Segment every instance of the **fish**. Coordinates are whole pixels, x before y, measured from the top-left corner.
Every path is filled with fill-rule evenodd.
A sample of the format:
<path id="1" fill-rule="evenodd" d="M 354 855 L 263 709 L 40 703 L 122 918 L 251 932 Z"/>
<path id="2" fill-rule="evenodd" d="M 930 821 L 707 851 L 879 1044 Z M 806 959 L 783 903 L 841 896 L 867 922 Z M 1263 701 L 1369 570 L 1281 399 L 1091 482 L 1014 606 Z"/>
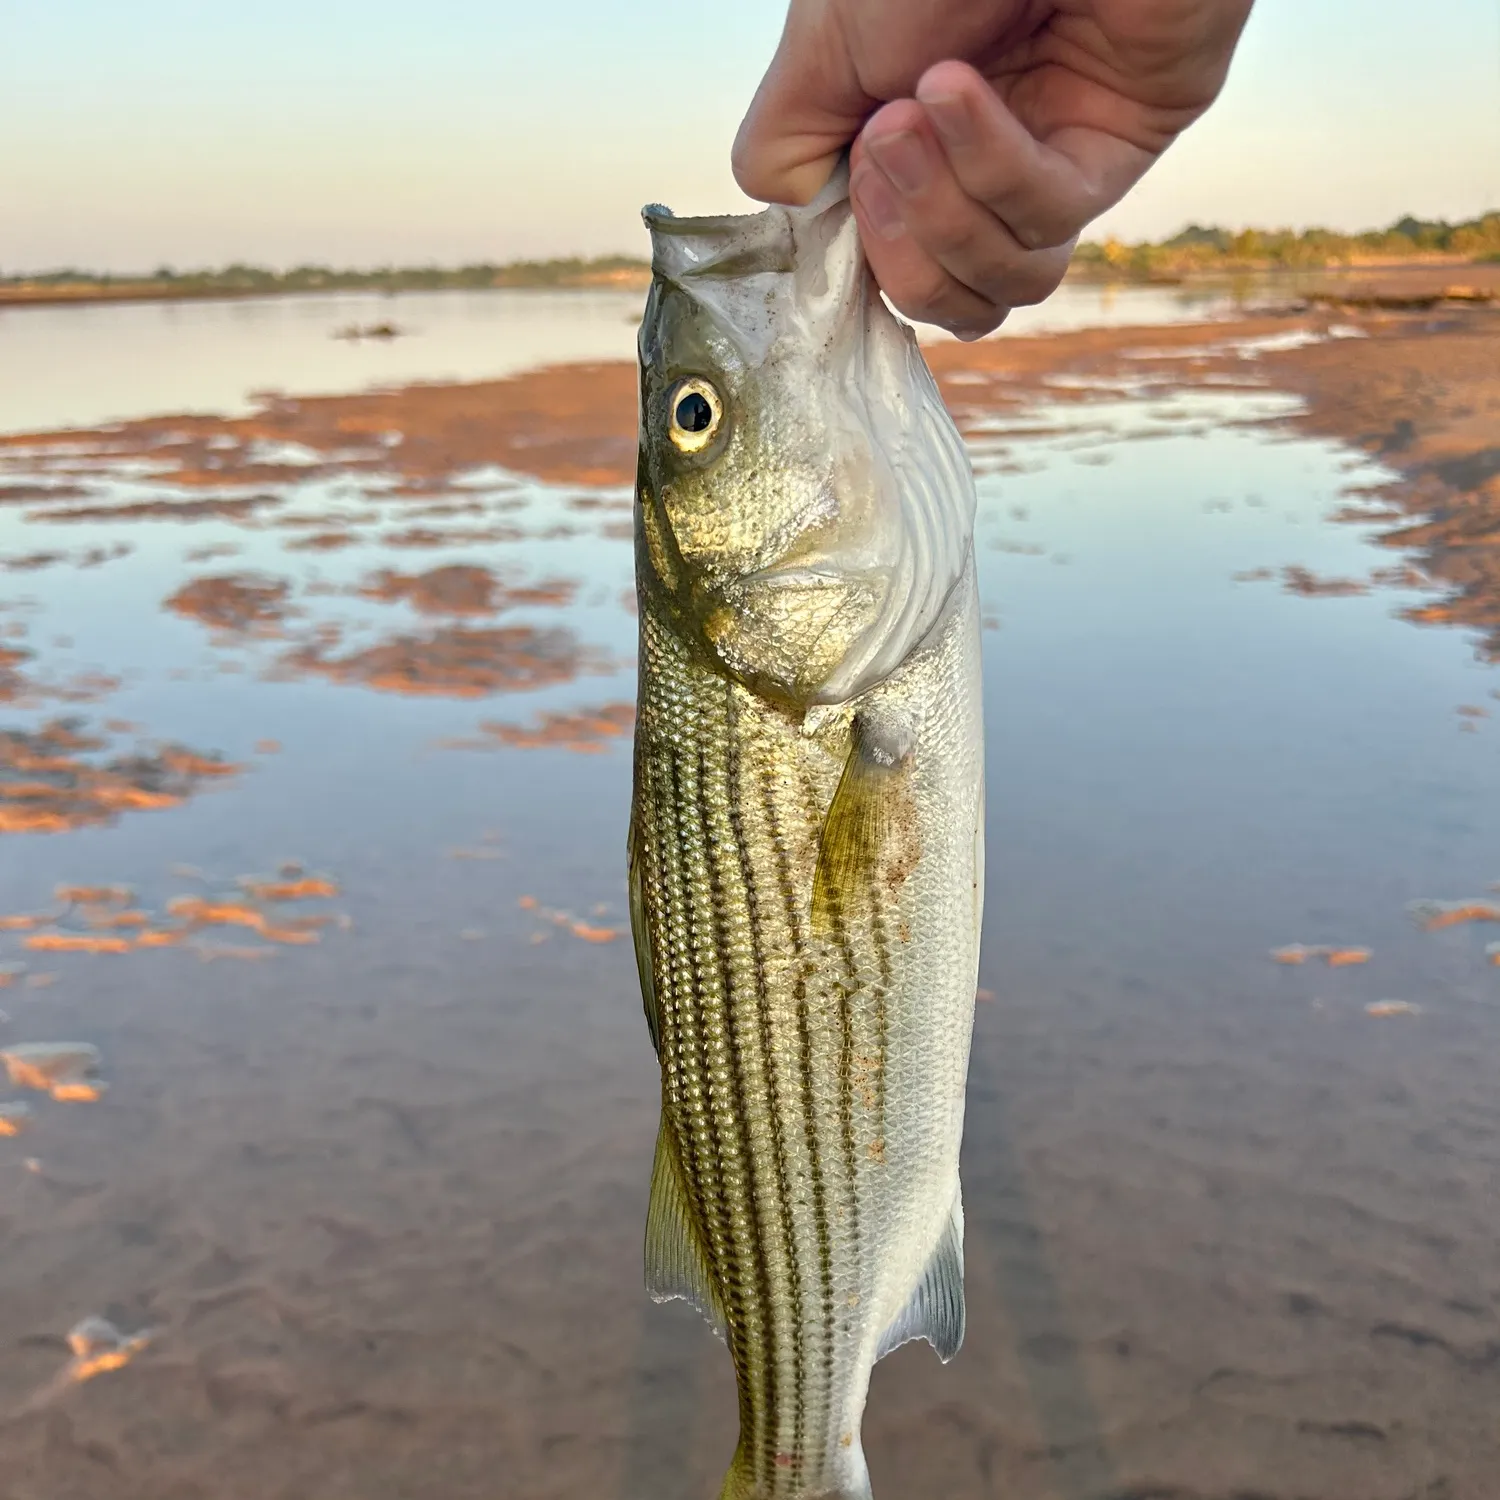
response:
<path id="1" fill-rule="evenodd" d="M 726 1342 L 736 1371 L 740 1432 L 720 1500 L 870 1500 L 861 1424 L 873 1365 L 892 1349 L 920 1337 L 949 1361 L 964 1339 L 963 1214 L 959 1167 L 984 887 L 983 741 L 972 468 L 911 330 L 888 309 L 866 268 L 842 173 L 810 205 L 735 216 L 682 217 L 648 206 L 654 273 L 639 334 L 639 461 L 634 512 L 639 629 L 638 698 L 628 856 L 629 907 L 646 1018 L 661 1070 L 661 1114 L 646 1221 L 646 1284 L 652 1299 L 694 1304 Z"/>

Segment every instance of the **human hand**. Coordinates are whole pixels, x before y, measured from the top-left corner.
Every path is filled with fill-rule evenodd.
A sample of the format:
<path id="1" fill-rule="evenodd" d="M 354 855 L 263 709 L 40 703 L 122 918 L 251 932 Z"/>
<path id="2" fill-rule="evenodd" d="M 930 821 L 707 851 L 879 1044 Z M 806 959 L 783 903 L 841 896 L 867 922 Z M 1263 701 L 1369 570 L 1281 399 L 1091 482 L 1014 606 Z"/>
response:
<path id="1" fill-rule="evenodd" d="M 805 203 L 822 187 L 851 141 L 851 197 L 868 260 L 878 282 L 900 312 L 974 339 L 1000 325 L 1012 307 L 1041 301 L 1059 285 L 1081 228 L 1124 196 L 1182 130 L 1204 113 L 1221 88 L 1253 0 L 792 0 L 780 46 L 740 128 L 733 152 L 734 174 L 745 192 L 770 202 Z"/>

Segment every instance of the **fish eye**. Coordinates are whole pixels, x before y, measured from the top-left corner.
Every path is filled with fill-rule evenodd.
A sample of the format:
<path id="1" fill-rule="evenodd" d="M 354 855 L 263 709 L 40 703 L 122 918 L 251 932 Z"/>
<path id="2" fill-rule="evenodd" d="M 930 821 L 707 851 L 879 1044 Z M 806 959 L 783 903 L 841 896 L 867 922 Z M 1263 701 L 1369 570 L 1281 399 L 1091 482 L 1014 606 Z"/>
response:
<path id="1" fill-rule="evenodd" d="M 700 378 L 688 378 L 677 383 L 669 394 L 670 412 L 669 435 L 675 447 L 685 453 L 696 453 L 707 447 L 716 435 L 722 423 L 723 409 L 721 398 L 712 384 Z"/>

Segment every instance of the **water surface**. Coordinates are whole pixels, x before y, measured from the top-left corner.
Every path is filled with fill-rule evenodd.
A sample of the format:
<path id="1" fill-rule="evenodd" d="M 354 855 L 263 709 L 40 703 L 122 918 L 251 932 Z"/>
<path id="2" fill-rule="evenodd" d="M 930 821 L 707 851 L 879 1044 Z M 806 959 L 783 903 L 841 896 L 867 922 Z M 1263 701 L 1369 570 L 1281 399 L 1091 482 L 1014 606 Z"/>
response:
<path id="1" fill-rule="evenodd" d="M 692 1500 L 714 1494 L 734 1440 L 729 1359 L 690 1311 L 646 1302 L 638 1265 L 658 1087 L 625 930 L 623 868 L 634 669 L 628 494 L 477 472 L 437 493 L 402 493 L 392 473 L 279 484 L 273 505 L 236 517 L 48 522 L 47 507 L 0 507 L 0 644 L 15 653 L 0 729 L 10 731 L 0 810 L 57 806 L 60 832 L 0 833 L 0 913 L 34 919 L 0 931 L 9 1043 L 86 1040 L 100 1049 L 108 1092 L 94 1104 L 30 1094 L 34 1123 L 0 1145 L 0 1415 L 7 1497 L 111 1497 L 530 1497 Z M 965 1152 L 969 1341 L 949 1368 L 915 1345 L 878 1367 L 865 1434 L 877 1496 L 1083 1500 L 1245 1496 L 1481 1500 L 1499 1462 L 1500 972 L 1483 955 L 1495 927 L 1418 928 L 1409 901 L 1482 897 L 1500 874 L 1499 675 L 1459 632 L 1418 630 L 1395 614 L 1425 597 L 1391 577 L 1347 598 L 1283 588 L 1283 568 L 1362 583 L 1394 561 L 1368 528 L 1326 519 L 1348 492 L 1387 477 L 1374 463 L 1275 427 L 1283 396 L 1210 394 L 1039 404 L 976 438 L 988 736 L 987 920 Z M 219 362 L 202 402 L 269 377 L 244 354 L 270 323 L 332 363 L 328 310 L 309 303 L 45 314 L 158 331 L 180 313 Z M 88 456 L 9 455 L 0 484 L 71 481 L 105 502 L 171 491 L 162 479 Z M 77 1380 L 63 1335 L 89 1315 L 150 1338 L 122 1367 Z M 144 357 L 140 384 L 108 383 L 110 348 L 74 331 L 100 361 L 78 377 L 78 404 L 156 400 L 185 376 Z M 1366 963 L 1278 965 L 1270 951 L 1295 943 L 1369 949 Z M 595 357 L 610 351 L 562 317 L 538 341 Z M 66 940 L 161 932 L 163 946 L 68 952 Z M 127 898 L 53 896 L 59 886 L 131 886 Z M 244 317 L 251 332 L 220 347 L 202 326 Z M 491 329 L 480 314 L 453 346 L 482 348 Z M 0 426 L 31 421 L 11 388 Z M 343 530 L 348 546 L 298 545 Z"/>
<path id="2" fill-rule="evenodd" d="M 207 301 L 0 308 L 0 432 L 21 432 L 186 411 L 232 414 L 250 410 L 255 394 L 274 391 L 313 395 L 395 383 L 495 378 L 539 365 L 579 360 L 632 359 L 643 292 L 502 290 L 392 294 L 348 293 Z M 1190 320 L 1226 310 L 1234 304 L 1228 289 L 1119 287 L 1069 283 L 1040 307 L 1017 309 L 1004 332 Z M 383 325 L 399 330 L 395 338 L 335 338 L 337 333 Z"/>

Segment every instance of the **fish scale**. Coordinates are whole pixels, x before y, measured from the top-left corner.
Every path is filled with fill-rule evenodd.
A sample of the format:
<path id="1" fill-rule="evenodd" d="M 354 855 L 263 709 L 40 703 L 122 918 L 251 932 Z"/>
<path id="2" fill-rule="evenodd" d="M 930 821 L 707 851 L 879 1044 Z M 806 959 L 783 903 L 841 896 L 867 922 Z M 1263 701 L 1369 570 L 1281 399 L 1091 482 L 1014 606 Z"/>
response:
<path id="1" fill-rule="evenodd" d="M 740 219 L 651 221 L 661 255 L 642 333 L 642 458 L 636 522 L 641 647 L 630 858 L 631 913 L 646 1009 L 662 1072 L 662 1113 L 647 1230 L 647 1281 L 653 1296 L 693 1301 L 728 1343 L 739 1391 L 740 1439 L 721 1493 L 726 1500 L 865 1500 L 870 1491 L 859 1430 L 872 1367 L 884 1351 L 923 1336 L 949 1358 L 962 1335 L 962 1222 L 958 1166 L 982 890 L 982 799 L 978 624 L 972 553 L 972 482 L 960 446 L 911 339 L 869 295 L 846 202 L 832 194 L 819 206 Z M 860 380 L 841 379 L 818 361 L 847 357 Z M 740 289 L 757 310 L 736 322 Z"/>

